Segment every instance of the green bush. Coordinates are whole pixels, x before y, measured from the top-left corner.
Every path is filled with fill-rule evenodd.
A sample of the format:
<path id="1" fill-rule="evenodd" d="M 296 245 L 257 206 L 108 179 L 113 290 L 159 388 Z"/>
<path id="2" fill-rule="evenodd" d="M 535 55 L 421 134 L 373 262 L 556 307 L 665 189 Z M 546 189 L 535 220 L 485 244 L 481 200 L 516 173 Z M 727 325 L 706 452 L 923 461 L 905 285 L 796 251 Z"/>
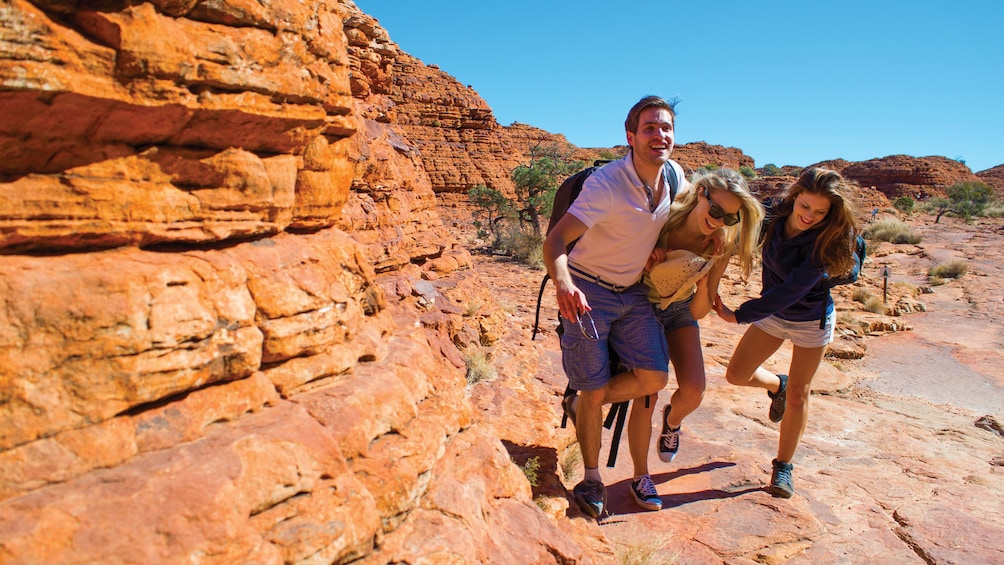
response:
<path id="1" fill-rule="evenodd" d="M 764 176 L 778 176 L 783 174 L 783 170 L 779 167 L 772 163 L 770 163 L 763 166 L 761 170 Z"/>
<path id="2" fill-rule="evenodd" d="M 911 229 L 901 221 L 893 218 L 887 218 L 875 222 L 869 225 L 863 232 L 864 238 L 875 241 L 885 241 L 896 244 L 908 243 L 909 244 L 915 244 L 920 243 L 921 237 L 913 233 Z"/>
<path id="3" fill-rule="evenodd" d="M 753 180 L 756 178 L 756 174 L 755 170 L 751 167 L 747 165 L 744 165 L 740 167 L 738 172 L 747 180 Z"/>
<path id="4" fill-rule="evenodd" d="M 969 271 L 969 266 L 964 261 L 958 260 L 954 260 L 934 266 L 928 272 L 929 277 L 944 279 L 948 278 L 957 279 L 965 275 Z"/>
<path id="5" fill-rule="evenodd" d="M 513 459 L 512 460 L 523 472 L 531 487 L 535 487 L 539 486 L 538 474 L 540 469 L 539 456 L 534 456 L 527 459 L 524 464 L 520 465 Z"/>
<path id="6" fill-rule="evenodd" d="M 912 197 L 904 195 L 897 198 L 893 203 L 894 208 L 906 214 L 910 214 L 912 212 L 915 205 L 915 201 Z"/>

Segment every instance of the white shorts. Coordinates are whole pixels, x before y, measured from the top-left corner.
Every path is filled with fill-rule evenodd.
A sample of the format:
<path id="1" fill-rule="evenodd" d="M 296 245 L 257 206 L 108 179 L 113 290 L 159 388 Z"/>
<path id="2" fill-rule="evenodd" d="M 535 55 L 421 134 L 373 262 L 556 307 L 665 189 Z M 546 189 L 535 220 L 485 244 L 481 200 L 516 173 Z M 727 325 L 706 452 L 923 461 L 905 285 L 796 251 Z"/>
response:
<path id="1" fill-rule="evenodd" d="M 771 336 L 781 339 L 789 339 L 796 346 L 808 348 L 822 347 L 833 341 L 835 318 L 835 309 L 827 317 L 822 330 L 818 320 L 798 322 L 781 319 L 775 315 L 753 322 L 755 326 Z"/>

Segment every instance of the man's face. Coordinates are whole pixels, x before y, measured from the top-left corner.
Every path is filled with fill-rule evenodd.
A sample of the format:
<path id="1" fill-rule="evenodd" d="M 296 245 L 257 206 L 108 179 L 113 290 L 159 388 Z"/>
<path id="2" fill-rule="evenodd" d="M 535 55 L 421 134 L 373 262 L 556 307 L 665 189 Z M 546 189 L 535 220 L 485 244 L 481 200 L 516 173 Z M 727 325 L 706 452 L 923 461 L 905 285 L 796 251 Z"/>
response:
<path id="1" fill-rule="evenodd" d="M 662 108 L 647 108 L 640 114 L 637 132 L 627 132 L 627 140 L 636 156 L 644 160 L 660 164 L 664 163 L 669 159 L 674 147 L 675 139 L 673 115 L 666 109 Z"/>

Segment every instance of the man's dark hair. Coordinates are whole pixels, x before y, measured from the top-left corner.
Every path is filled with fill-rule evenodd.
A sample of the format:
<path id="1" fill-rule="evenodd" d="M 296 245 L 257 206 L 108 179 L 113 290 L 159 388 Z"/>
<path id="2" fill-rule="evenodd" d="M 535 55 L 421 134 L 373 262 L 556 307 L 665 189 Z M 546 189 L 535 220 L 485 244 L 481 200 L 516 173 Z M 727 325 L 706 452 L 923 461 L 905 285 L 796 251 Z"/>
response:
<path id="1" fill-rule="evenodd" d="M 660 108 L 668 110 L 675 121 L 676 113 L 675 108 L 679 102 L 679 98 L 674 97 L 672 100 L 668 101 L 663 98 L 658 96 L 651 95 L 643 98 L 634 105 L 629 112 L 625 121 L 625 131 L 634 133 L 637 129 L 641 113 L 649 108 Z"/>

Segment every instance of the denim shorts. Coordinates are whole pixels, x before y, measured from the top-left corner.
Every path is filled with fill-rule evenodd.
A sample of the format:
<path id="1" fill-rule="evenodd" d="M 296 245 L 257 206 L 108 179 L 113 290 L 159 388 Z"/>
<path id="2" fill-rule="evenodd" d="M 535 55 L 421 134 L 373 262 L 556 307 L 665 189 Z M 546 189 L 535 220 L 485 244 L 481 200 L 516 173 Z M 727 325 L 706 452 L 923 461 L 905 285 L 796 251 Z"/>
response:
<path id="1" fill-rule="evenodd" d="M 780 339 L 789 339 L 796 346 L 808 348 L 822 347 L 833 341 L 834 332 L 835 310 L 827 316 L 824 328 L 820 329 L 819 320 L 807 321 L 789 321 L 780 318 L 774 315 L 752 323 L 766 333 Z"/>
<path id="2" fill-rule="evenodd" d="M 621 365 L 628 369 L 667 371 L 669 359 L 668 348 L 662 327 L 655 315 L 647 296 L 647 286 L 643 283 L 636 284 L 621 293 L 615 293 L 587 280 L 575 277 L 575 284 L 584 294 L 592 310 L 580 317 L 581 323 L 563 319 L 561 343 L 563 368 L 569 380 L 569 387 L 578 390 L 596 390 L 605 386 L 611 377 L 608 344 L 619 354 Z M 597 332 L 592 334 L 592 324 Z"/>
<path id="3" fill-rule="evenodd" d="M 699 327 L 698 322 L 694 319 L 690 309 L 693 295 L 688 299 L 669 304 L 665 310 L 661 309 L 658 303 L 653 304 L 654 311 L 664 330 L 667 333 L 686 327 Z"/>

